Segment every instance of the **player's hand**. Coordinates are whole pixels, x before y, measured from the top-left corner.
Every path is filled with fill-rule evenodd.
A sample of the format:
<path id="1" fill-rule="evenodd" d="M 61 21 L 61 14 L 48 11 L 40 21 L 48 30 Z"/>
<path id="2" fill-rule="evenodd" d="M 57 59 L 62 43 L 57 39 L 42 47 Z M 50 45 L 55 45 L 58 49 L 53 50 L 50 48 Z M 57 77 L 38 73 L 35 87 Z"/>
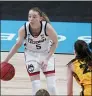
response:
<path id="1" fill-rule="evenodd" d="M 6 59 L 1 62 L 7 62 L 7 64 L 9 60 Z"/>
<path id="2" fill-rule="evenodd" d="M 48 64 L 48 60 L 46 59 L 44 59 L 40 61 L 40 65 L 42 70 L 46 70 Z"/>
<path id="3" fill-rule="evenodd" d="M 1 62 L 0 63 L 0 64 L 9 63 L 4 61 L 3 61 Z"/>

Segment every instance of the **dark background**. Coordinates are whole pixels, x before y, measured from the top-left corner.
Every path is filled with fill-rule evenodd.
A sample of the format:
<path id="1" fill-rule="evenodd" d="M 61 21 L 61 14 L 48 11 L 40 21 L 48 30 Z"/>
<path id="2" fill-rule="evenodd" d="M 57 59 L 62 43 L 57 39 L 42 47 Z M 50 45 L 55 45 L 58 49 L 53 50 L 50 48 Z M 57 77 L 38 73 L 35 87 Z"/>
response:
<path id="1" fill-rule="evenodd" d="M 62 22 L 60 21 L 76 22 L 91 22 L 92 20 L 92 1 L 3 1 L 1 2 L 0 0 L 0 19 L 3 20 L 27 20 L 27 17 L 29 9 L 31 9 L 33 7 L 38 7 L 47 14 L 51 21 Z"/>

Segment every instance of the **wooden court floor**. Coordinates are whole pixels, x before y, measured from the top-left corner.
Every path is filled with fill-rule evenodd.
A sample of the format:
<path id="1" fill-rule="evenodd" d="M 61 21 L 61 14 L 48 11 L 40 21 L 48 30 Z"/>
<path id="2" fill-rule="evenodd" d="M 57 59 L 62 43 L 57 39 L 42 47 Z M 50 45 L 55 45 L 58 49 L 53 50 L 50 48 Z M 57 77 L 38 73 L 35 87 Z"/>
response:
<path id="1" fill-rule="evenodd" d="M 4 95 L 2 96 L 9 95 L 7 96 L 12 95 L 18 95 L 16 96 L 22 95 L 26 96 L 27 95 L 32 95 L 31 89 L 32 91 L 31 83 L 30 79 L 26 70 L 26 68 L 24 62 L 24 54 L 22 53 L 16 53 L 12 58 L 10 61 L 10 64 L 11 62 L 14 66 L 16 70 L 16 73 L 14 78 L 10 81 L 2 81 L 1 79 L 1 96 Z M 67 80 L 67 74 L 66 76 L 67 71 L 66 68 L 67 70 L 66 64 L 75 56 L 73 55 L 57 54 L 55 54 L 56 72 L 56 82 L 58 91 L 58 95 L 66 95 L 67 90 L 66 86 Z M 74 90 L 73 88 L 74 95 L 79 95 L 79 93 L 81 90 L 79 86 L 75 81 L 75 78 L 74 80 L 74 85 L 73 83 Z M 42 88 L 43 88 L 47 89 L 46 85 L 46 81 L 45 77 L 41 71 L 41 84 Z M 1 61 L 3 61 L 5 57 L 6 57 L 8 53 L 6 52 L 1 52 Z"/>

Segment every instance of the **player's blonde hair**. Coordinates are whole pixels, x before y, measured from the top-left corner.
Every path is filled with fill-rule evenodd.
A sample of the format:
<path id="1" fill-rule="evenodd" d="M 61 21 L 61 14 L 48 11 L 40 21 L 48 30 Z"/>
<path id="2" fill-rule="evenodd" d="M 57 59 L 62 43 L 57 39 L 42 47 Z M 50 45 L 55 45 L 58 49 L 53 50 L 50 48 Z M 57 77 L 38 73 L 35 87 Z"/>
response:
<path id="1" fill-rule="evenodd" d="M 45 15 L 47 14 L 42 11 L 37 7 L 34 7 L 29 10 L 30 12 L 30 10 L 37 11 L 42 18 L 43 16 L 43 21 L 48 21 L 46 22 L 50 23 L 50 21 L 47 15 Z"/>

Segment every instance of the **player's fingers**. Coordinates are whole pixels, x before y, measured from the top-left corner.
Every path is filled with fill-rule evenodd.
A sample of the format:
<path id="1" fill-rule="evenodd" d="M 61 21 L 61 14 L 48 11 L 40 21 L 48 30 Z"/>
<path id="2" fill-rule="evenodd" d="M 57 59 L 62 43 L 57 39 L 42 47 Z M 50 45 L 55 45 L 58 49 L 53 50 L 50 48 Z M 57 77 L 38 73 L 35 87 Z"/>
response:
<path id="1" fill-rule="evenodd" d="M 47 67 L 47 64 L 44 65 L 44 71 Z"/>
<path id="2" fill-rule="evenodd" d="M 42 69 L 44 66 L 44 62 L 43 62 L 40 64 Z"/>

